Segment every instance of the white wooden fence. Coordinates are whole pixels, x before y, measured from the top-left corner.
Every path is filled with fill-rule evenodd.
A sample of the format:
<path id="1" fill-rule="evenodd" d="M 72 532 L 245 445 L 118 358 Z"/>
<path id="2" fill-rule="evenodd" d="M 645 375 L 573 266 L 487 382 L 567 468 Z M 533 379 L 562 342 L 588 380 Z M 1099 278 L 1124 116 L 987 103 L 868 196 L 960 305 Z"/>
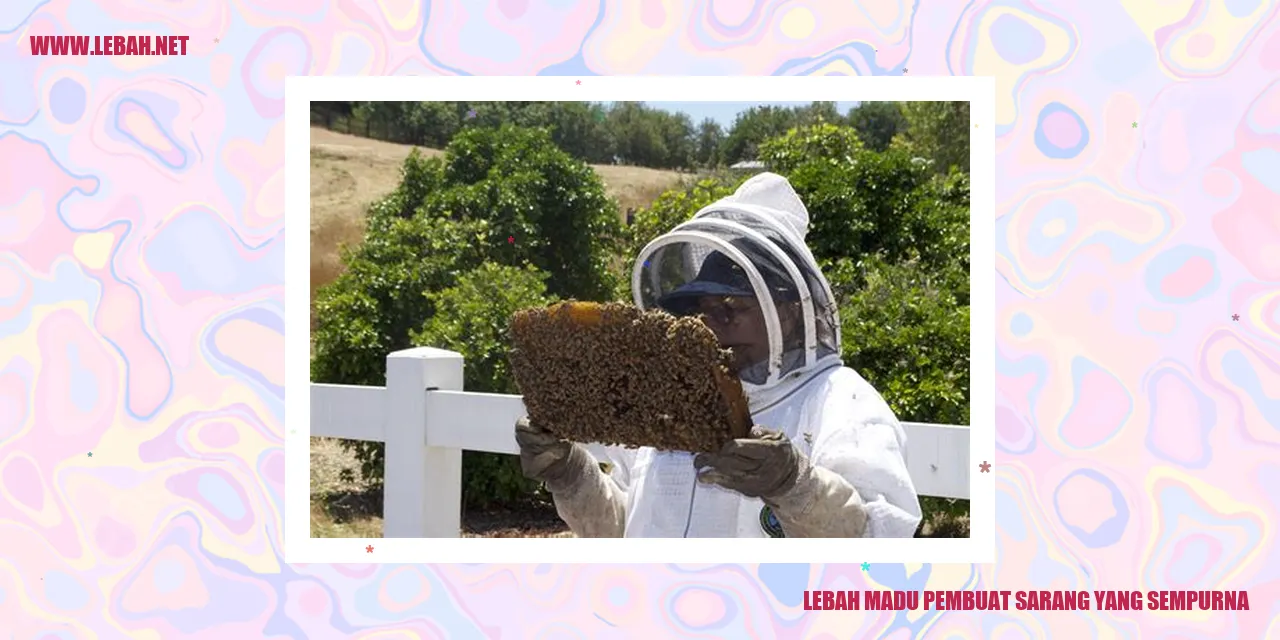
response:
<path id="1" fill-rule="evenodd" d="M 465 450 L 518 454 L 513 428 L 517 419 L 526 414 L 521 395 L 463 392 L 463 358 L 459 353 L 426 347 L 394 352 L 387 357 L 387 387 L 375 387 L 325 384 L 311 384 L 310 436 L 386 442 L 384 481 L 384 537 L 459 537 L 461 510 L 461 451 Z M 969 428 L 956 426 L 904 423 L 909 445 L 908 468 L 919 495 L 955 498 L 969 498 Z"/>

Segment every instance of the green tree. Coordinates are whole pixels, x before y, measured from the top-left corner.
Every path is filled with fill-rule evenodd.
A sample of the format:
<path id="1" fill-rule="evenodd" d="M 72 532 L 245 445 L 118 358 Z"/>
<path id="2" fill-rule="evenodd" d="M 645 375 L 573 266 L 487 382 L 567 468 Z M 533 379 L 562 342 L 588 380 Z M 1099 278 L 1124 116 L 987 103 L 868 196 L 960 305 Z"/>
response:
<path id="1" fill-rule="evenodd" d="M 388 139 L 387 120 L 386 114 L 387 108 L 383 106 L 390 103 L 368 102 L 355 102 L 353 106 L 353 114 L 363 125 L 361 129 L 365 137 L 380 139 Z"/>
<path id="2" fill-rule="evenodd" d="M 762 145 L 762 156 L 771 167 L 788 176 L 810 213 L 809 245 L 817 259 L 824 264 L 841 312 L 844 360 L 866 376 L 884 395 L 902 420 L 960 424 L 968 422 L 969 192 L 968 174 L 955 171 L 940 177 L 899 148 L 876 152 L 865 148 L 852 128 L 819 125 L 793 130 Z"/>
<path id="3" fill-rule="evenodd" d="M 546 131 L 505 125 L 499 129 L 469 126 L 456 135 L 442 158 L 424 159 L 417 153 L 406 159 L 399 188 L 370 208 L 364 241 L 358 248 L 344 252 L 345 274 L 317 292 L 311 378 L 316 382 L 374 385 L 385 385 L 385 358 L 388 352 L 412 346 L 416 329 L 420 340 L 448 335 L 450 315 L 475 310 L 463 302 L 486 290 L 479 282 L 460 279 L 484 265 L 530 268 L 545 275 L 546 297 L 607 300 L 617 291 L 618 281 L 606 268 L 623 237 L 615 203 L 606 196 L 600 180 L 590 168 L 556 148 Z M 382 472 L 382 444 L 352 444 L 366 477 L 379 478 Z M 515 303 L 542 297 L 544 289 L 522 286 L 514 275 L 512 297 L 494 297 L 493 318 Z M 488 282 L 512 272 L 488 270 L 475 277 Z M 492 358 L 482 357 L 472 371 L 483 371 Z M 501 371 L 494 369 L 489 378 L 496 387 Z M 445 318 L 436 324 L 424 324 L 439 313 Z M 441 311 L 442 300 L 452 305 Z"/>
<path id="4" fill-rule="evenodd" d="M 905 421 L 963 425 L 969 424 L 970 323 L 966 284 L 963 297 L 957 290 L 957 282 L 968 277 L 955 264 L 939 270 L 913 260 L 893 265 L 875 254 L 861 258 L 843 257 L 829 263 L 826 271 L 839 305 L 843 337 L 842 354 L 847 365 L 855 369 L 880 391 L 899 419 Z"/>
<path id="5" fill-rule="evenodd" d="M 724 162 L 731 165 L 740 161 L 756 159 L 759 145 L 768 139 L 783 134 L 796 124 L 796 111 L 775 105 L 764 105 L 750 108 L 738 114 L 727 135 L 721 156 Z"/>
<path id="6" fill-rule="evenodd" d="M 752 107 L 738 114 L 725 140 L 721 153 L 723 162 L 731 164 L 744 160 L 759 160 L 759 146 L 767 140 L 784 134 L 795 127 L 821 124 L 842 125 L 845 121 L 838 111 L 834 102 L 813 102 L 807 105 L 788 107 L 776 105 L 767 105 Z"/>
<path id="7" fill-rule="evenodd" d="M 453 103 L 430 102 L 391 101 L 387 102 L 358 102 L 354 112 L 355 118 L 363 124 L 351 133 L 362 131 L 364 135 L 394 142 L 426 146 L 437 148 L 448 142 L 460 127 Z"/>
<path id="8" fill-rule="evenodd" d="M 411 346 L 410 335 L 434 310 L 425 293 L 453 286 L 459 273 L 475 268 L 482 262 L 487 249 L 480 240 L 486 235 L 487 223 L 482 220 L 455 221 L 440 217 L 417 216 L 401 219 L 395 212 L 400 206 L 395 194 L 372 206 L 364 241 L 357 249 L 344 251 L 345 271 L 333 282 L 316 291 L 311 376 L 314 382 L 380 386 L 385 384 L 385 358 L 388 353 Z"/>
<path id="9" fill-rule="evenodd" d="M 942 174 L 949 173 L 953 167 L 963 172 L 969 172 L 970 124 L 970 110 L 968 102 L 903 102 L 901 109 L 907 124 L 906 130 L 901 136 L 901 144 L 913 154 L 933 161 L 934 170 Z"/>
<path id="10" fill-rule="evenodd" d="M 954 247 L 941 245 L 942 238 L 956 235 L 949 225 L 955 225 L 955 208 L 940 209 L 936 205 L 937 195 L 929 190 L 935 178 L 927 166 L 914 162 L 908 152 L 891 148 L 881 154 L 865 149 L 851 128 L 819 125 L 795 130 L 764 144 L 762 154 L 769 166 L 786 176 L 805 202 L 811 217 L 809 244 L 817 258 L 831 260 L 850 255 L 878 254 L 894 264 L 919 257 L 934 265 L 953 259 Z M 967 226 L 967 210 L 963 212 L 963 221 Z"/>
<path id="11" fill-rule="evenodd" d="M 465 112 L 459 113 L 460 108 L 456 103 L 428 102 L 418 102 L 405 104 L 408 121 L 409 134 L 408 141 L 414 144 L 425 145 L 434 148 L 442 148 L 449 143 L 462 127 L 462 119 Z"/>
<path id="12" fill-rule="evenodd" d="M 697 138 L 695 154 L 695 160 L 700 167 L 715 167 L 721 164 L 721 148 L 724 142 L 725 136 L 723 129 L 720 124 L 713 119 L 707 117 L 699 125 L 697 131 Z"/>
<path id="13" fill-rule="evenodd" d="M 800 167 L 817 163 L 843 167 L 853 164 L 856 156 L 863 148 L 863 144 L 853 129 L 820 122 L 814 125 L 793 129 L 782 135 L 765 141 L 759 148 L 759 158 L 769 170 L 782 174 L 788 174 Z"/>
<path id="14" fill-rule="evenodd" d="M 311 124 L 320 124 L 327 128 L 332 129 L 336 120 L 349 117 L 352 113 L 354 103 L 350 102 L 310 102 Z"/>
<path id="15" fill-rule="evenodd" d="M 614 104 L 608 113 L 608 124 L 614 151 L 619 160 L 625 164 L 641 166 L 660 166 L 668 154 L 662 123 L 643 104 L 634 102 L 620 102 Z"/>
<path id="16" fill-rule="evenodd" d="M 536 119 L 550 129 L 553 140 L 557 146 L 572 156 L 593 163 L 601 163 L 610 162 L 613 154 L 607 130 L 604 124 L 604 108 L 600 105 L 582 102 L 548 102 L 546 103 L 532 103 L 530 120 Z M 533 121 L 524 126 L 538 126 Z"/>
<path id="17" fill-rule="evenodd" d="M 623 236 L 615 202 L 608 198 L 598 175 L 587 165 L 558 149 L 546 131 L 505 125 L 498 129 L 468 128 L 454 138 L 445 151 L 441 175 L 442 188 L 430 194 L 420 205 L 425 212 L 457 219 L 485 219 L 490 225 L 485 241 L 492 249 L 486 258 L 500 264 L 516 265 L 531 264 L 550 274 L 547 285 L 549 292 L 560 297 L 596 300 L 606 299 L 615 287 L 607 265 Z"/>
<path id="18" fill-rule="evenodd" d="M 638 211 L 632 224 L 628 229 L 629 238 L 623 256 L 627 261 L 626 267 L 628 276 L 634 259 L 647 244 L 681 223 L 689 220 L 699 209 L 733 193 L 741 178 L 734 183 L 723 177 L 713 177 L 700 180 L 685 187 L 666 191 L 647 207 Z M 626 293 L 624 299 L 630 300 L 629 280 L 624 289 Z"/>
<path id="19" fill-rule="evenodd" d="M 827 101 L 816 101 L 806 106 L 794 107 L 795 117 L 795 126 L 807 126 L 826 123 L 836 125 L 843 125 L 845 121 L 844 117 L 839 113 L 836 103 Z"/>
<path id="20" fill-rule="evenodd" d="M 547 275 L 531 265 L 519 267 L 485 263 L 459 278 L 455 286 L 426 295 L 435 311 L 411 337 L 413 344 L 448 349 L 462 354 L 464 358 L 464 388 L 470 391 L 512 394 L 519 392 L 509 368 L 508 358 L 510 347 L 507 325 L 512 315 L 520 309 L 546 305 L 556 300 L 546 292 L 545 282 Z M 522 476 L 517 457 L 468 451 L 463 454 L 463 503 L 469 506 L 479 507 L 520 502 L 538 490 L 538 485 Z"/>
<path id="21" fill-rule="evenodd" d="M 907 122 L 897 102 L 863 102 L 850 110 L 847 117 L 848 122 L 858 133 L 860 139 L 872 150 L 883 151 L 887 149 L 894 136 L 906 129 Z"/>
<path id="22" fill-rule="evenodd" d="M 670 113 L 658 110 L 651 110 L 658 122 L 662 135 L 666 155 L 653 165 L 647 165 L 659 168 L 676 169 L 684 169 L 691 168 L 694 163 L 694 129 L 689 116 L 683 113 Z"/>

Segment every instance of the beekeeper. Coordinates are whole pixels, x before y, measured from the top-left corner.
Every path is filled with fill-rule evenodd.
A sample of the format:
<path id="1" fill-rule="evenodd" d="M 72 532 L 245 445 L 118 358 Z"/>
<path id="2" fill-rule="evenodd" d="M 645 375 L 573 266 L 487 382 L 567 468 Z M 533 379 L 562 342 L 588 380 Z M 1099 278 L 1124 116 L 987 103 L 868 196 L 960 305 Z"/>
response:
<path id="1" fill-rule="evenodd" d="M 522 468 L 527 477 L 546 482 L 560 515 L 579 537 L 912 537 L 922 516 L 905 461 L 906 440 L 902 427 L 877 390 L 840 360 L 840 327 L 832 293 L 804 240 L 810 219 L 804 205 L 784 177 L 764 172 L 646 246 L 636 260 L 632 281 L 635 303 L 642 309 L 662 308 L 676 315 L 700 315 L 734 357 L 755 425 L 749 438 L 732 441 L 717 453 L 704 454 L 610 447 L 593 454 L 583 445 L 561 440 L 523 418 L 516 425 Z M 603 472 L 596 458 L 612 465 Z"/>

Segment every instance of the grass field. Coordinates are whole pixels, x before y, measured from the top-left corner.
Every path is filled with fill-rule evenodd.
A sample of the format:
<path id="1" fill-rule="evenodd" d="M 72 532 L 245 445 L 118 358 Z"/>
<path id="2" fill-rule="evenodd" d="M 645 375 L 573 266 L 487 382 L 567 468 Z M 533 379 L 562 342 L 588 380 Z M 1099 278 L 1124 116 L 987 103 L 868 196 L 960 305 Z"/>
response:
<path id="1" fill-rule="evenodd" d="M 399 183 L 401 165 L 413 147 L 344 134 L 317 127 L 311 127 L 311 293 L 336 278 L 343 270 L 339 257 L 339 246 L 359 244 L 364 234 L 364 215 L 367 205 L 390 193 Z M 313 438 L 311 445 L 311 532 L 313 537 L 381 537 L 381 490 L 360 480 L 358 461 L 334 439 Z M 570 535 L 550 504 L 509 512 L 463 513 L 464 535 L 494 537 L 532 536 L 561 537 Z M 685 176 L 675 172 L 625 166 L 593 165 L 624 217 L 628 207 L 643 208 L 667 189 L 679 185 Z M 427 156 L 441 155 L 440 150 L 419 148 Z"/>

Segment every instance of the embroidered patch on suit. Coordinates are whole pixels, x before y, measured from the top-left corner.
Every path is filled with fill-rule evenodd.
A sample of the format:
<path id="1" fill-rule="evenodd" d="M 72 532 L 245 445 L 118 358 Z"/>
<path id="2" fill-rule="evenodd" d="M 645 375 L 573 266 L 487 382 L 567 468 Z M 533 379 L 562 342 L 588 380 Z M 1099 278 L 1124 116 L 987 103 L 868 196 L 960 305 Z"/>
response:
<path id="1" fill-rule="evenodd" d="M 775 538 L 781 538 L 785 537 L 782 527 L 769 506 L 766 505 L 761 508 L 759 519 L 762 530 L 770 537 Z"/>

